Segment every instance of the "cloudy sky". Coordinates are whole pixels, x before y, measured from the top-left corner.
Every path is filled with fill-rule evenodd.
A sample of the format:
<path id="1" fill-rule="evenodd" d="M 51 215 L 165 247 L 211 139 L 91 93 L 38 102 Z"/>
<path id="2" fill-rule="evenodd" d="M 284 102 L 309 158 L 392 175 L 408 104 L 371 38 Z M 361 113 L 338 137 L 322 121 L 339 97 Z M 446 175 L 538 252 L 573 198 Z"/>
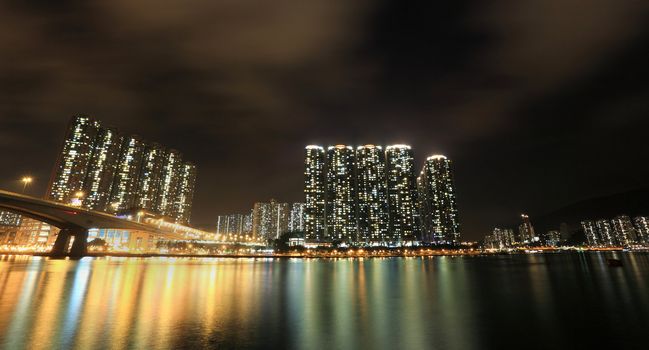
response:
<path id="1" fill-rule="evenodd" d="M 0 1 L 0 188 L 17 189 L 19 176 L 29 173 L 36 177 L 33 194 L 43 194 L 70 115 L 88 113 L 109 124 L 178 149 L 200 168 L 193 222 L 211 226 L 217 214 L 248 211 L 254 202 L 276 198 L 282 201 L 302 201 L 303 147 L 312 143 L 382 144 L 407 143 L 414 147 L 419 167 L 427 155 L 443 152 L 455 161 L 459 205 L 466 239 L 480 238 L 494 225 L 513 222 L 521 211 L 539 215 L 583 198 L 649 186 L 649 2 L 641 0 L 578 0 L 408 1 L 278 0 L 208 0 Z"/>

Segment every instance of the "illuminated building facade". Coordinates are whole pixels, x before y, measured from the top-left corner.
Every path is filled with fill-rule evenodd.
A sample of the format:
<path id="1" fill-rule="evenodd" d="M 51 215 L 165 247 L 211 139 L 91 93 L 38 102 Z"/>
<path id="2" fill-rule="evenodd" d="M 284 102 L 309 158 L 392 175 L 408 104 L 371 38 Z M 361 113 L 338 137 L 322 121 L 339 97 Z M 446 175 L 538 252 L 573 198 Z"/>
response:
<path id="1" fill-rule="evenodd" d="M 504 249 L 512 247 L 516 245 L 516 241 L 513 229 L 505 229 L 496 227 L 493 230 L 491 235 L 486 236 L 483 244 L 485 248 L 492 249 Z"/>
<path id="2" fill-rule="evenodd" d="M 21 215 L 10 212 L 0 210 L 0 226 L 20 226 L 21 220 Z"/>
<path id="3" fill-rule="evenodd" d="M 551 247 L 558 247 L 561 241 L 561 234 L 559 230 L 551 230 L 546 233 L 544 240 L 545 245 Z"/>
<path id="4" fill-rule="evenodd" d="M 16 235 L 14 244 L 24 246 L 28 246 L 38 248 L 44 248 L 49 247 L 54 244 L 54 242 L 59 231 L 59 229 L 46 223 L 29 218 L 23 217 L 20 227 L 19 227 Z"/>
<path id="5" fill-rule="evenodd" d="M 288 203 L 280 203 L 271 198 L 271 202 L 261 203 L 263 202 L 255 203 L 253 211 L 253 227 L 252 229 L 253 237 L 269 240 L 277 239 L 284 233 L 288 232 L 288 227 L 290 211 Z"/>
<path id="6" fill-rule="evenodd" d="M 363 243 L 382 242 L 389 240 L 389 214 L 387 185 L 385 163 L 385 155 L 382 146 L 367 145 L 357 147 L 356 152 L 356 159 L 358 218 L 358 238 L 357 242 Z"/>
<path id="7" fill-rule="evenodd" d="M 179 177 L 177 193 L 175 197 L 173 216 L 178 223 L 185 224 L 189 223 L 191 215 L 191 211 L 194 194 L 194 191 L 196 179 L 196 165 L 186 162 L 181 165 L 181 169 Z"/>
<path id="8" fill-rule="evenodd" d="M 634 218 L 634 222 L 637 235 L 637 240 L 639 244 L 649 245 L 649 217 L 642 216 Z"/>
<path id="9" fill-rule="evenodd" d="M 448 158 L 442 155 L 429 156 L 417 180 L 417 186 L 419 191 L 420 213 L 422 228 L 422 240 L 428 242 L 439 244 L 456 244 L 460 242 L 460 227 L 451 162 Z M 505 243 L 506 246 L 511 245 L 508 238 Z"/>
<path id="10" fill-rule="evenodd" d="M 118 161 L 120 154 L 122 139 L 116 129 L 100 127 L 93 145 L 92 150 L 83 185 L 82 192 L 84 193 L 83 204 L 87 209 L 103 211 L 109 207 L 110 199 L 110 195 L 112 191 L 116 168 L 115 165 Z"/>
<path id="11" fill-rule="evenodd" d="M 427 221 L 427 236 L 423 239 L 430 242 L 451 244 L 460 243 L 460 228 L 451 163 L 445 156 L 435 156 L 428 159 L 420 177 L 415 181 L 414 156 L 411 147 L 407 145 L 392 145 L 384 148 L 374 145 L 367 145 L 354 148 L 346 145 L 329 146 L 325 152 L 323 146 L 306 146 L 305 171 L 305 228 L 307 241 L 327 242 L 338 241 L 354 245 L 408 245 L 421 239 L 421 223 L 424 217 Z M 324 224 L 324 232 L 319 229 Z M 320 196 L 324 188 L 324 197 Z M 422 193 L 421 199 L 418 190 Z"/>
<path id="12" fill-rule="evenodd" d="M 326 226 L 326 237 L 334 241 L 357 242 L 356 201 L 355 158 L 355 154 L 354 150 L 351 146 L 341 145 L 329 146 L 327 152 L 326 177 L 326 205 L 325 210 L 326 218 L 325 222 Z"/>
<path id="13" fill-rule="evenodd" d="M 144 149 L 144 145 L 141 139 L 136 136 L 130 136 L 123 139 L 120 154 L 117 163 L 109 204 L 106 210 L 112 213 L 117 213 L 134 208 L 138 194 L 136 193 Z"/>
<path id="14" fill-rule="evenodd" d="M 22 217 L 20 215 L 16 214 L 6 211 L 0 211 L 0 245 L 13 244 L 15 240 L 17 233 L 22 221 Z"/>
<path id="15" fill-rule="evenodd" d="M 239 214 L 219 215 L 217 218 L 217 224 L 216 233 L 223 235 L 248 235 L 252 234 L 253 228 L 253 217 L 252 212 L 248 214 Z"/>
<path id="16" fill-rule="evenodd" d="M 594 247 L 602 245 L 602 243 L 600 240 L 600 235 L 597 226 L 595 222 L 588 220 L 586 220 L 581 222 L 582 229 L 585 235 L 587 242 L 588 246 Z"/>
<path id="17" fill-rule="evenodd" d="M 137 198 L 136 207 L 147 210 L 156 210 L 158 206 L 159 195 L 162 182 L 162 171 L 165 159 L 165 149 L 159 144 L 155 143 L 151 143 L 145 146 L 140 170 L 141 172 L 138 179 Z"/>
<path id="18" fill-rule="evenodd" d="M 95 142 L 100 126 L 99 122 L 87 116 L 75 116 L 70 121 L 61 152 L 57 160 L 47 192 L 47 198 L 58 202 L 69 203 L 77 192 L 82 191 Z"/>
<path id="19" fill-rule="evenodd" d="M 535 237 L 535 232 L 529 217 L 527 214 L 521 214 L 521 218 L 523 222 L 519 226 L 519 238 L 522 243 L 532 243 Z"/>
<path id="20" fill-rule="evenodd" d="M 177 223 L 185 224 L 189 222 L 196 178 L 196 167 L 190 163 L 182 162 L 182 155 L 178 151 L 168 150 L 156 143 L 148 144 L 136 136 L 121 136 L 117 129 L 103 127 L 99 121 L 86 116 L 74 116 L 71 121 L 47 191 L 47 198 L 55 201 L 82 206 L 88 209 L 116 213 L 141 209 L 169 217 Z"/>
<path id="21" fill-rule="evenodd" d="M 614 218 L 611 222 L 613 228 L 613 232 L 618 243 L 622 246 L 628 246 L 633 245 L 636 241 L 636 234 L 635 229 L 629 217 L 625 215 L 621 215 Z"/>
<path id="22" fill-rule="evenodd" d="M 251 211 L 250 213 L 243 216 L 243 226 L 242 233 L 246 235 L 252 235 L 253 229 L 253 212 Z"/>
<path id="23" fill-rule="evenodd" d="M 180 178 L 179 174 L 180 174 L 182 163 L 182 155 L 178 151 L 171 149 L 166 152 L 164 159 L 161 177 L 161 184 L 158 198 L 156 211 L 163 215 L 171 217 L 174 213 L 174 201 L 176 197 Z"/>
<path id="24" fill-rule="evenodd" d="M 406 241 L 415 240 L 419 234 L 419 229 L 418 216 L 416 204 L 417 198 L 417 193 L 415 180 L 414 159 L 413 153 L 410 146 L 404 145 L 393 145 L 386 148 L 387 188 L 388 192 L 390 227 L 389 234 L 390 236 L 388 240 L 395 243 Z"/>
<path id="25" fill-rule="evenodd" d="M 616 238 L 613 231 L 611 224 L 608 220 L 601 219 L 596 221 L 597 235 L 599 244 L 604 246 L 608 246 L 610 247 L 620 245 Z"/>
<path id="26" fill-rule="evenodd" d="M 311 145 L 306 147 L 305 166 L 305 218 L 304 229 L 306 239 L 315 240 L 319 241 L 325 239 L 325 171 L 326 155 L 323 147 Z"/>
<path id="27" fill-rule="evenodd" d="M 288 227 L 288 232 L 303 232 L 305 229 L 305 203 L 293 203 L 291 206 Z"/>

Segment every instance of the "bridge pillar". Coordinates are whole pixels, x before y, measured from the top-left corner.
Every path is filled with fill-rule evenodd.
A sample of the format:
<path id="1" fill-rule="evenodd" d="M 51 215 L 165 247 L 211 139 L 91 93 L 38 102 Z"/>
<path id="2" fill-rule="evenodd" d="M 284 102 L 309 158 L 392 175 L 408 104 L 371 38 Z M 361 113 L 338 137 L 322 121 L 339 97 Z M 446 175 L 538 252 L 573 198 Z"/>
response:
<path id="1" fill-rule="evenodd" d="M 81 258 L 87 254 L 87 243 L 88 231 L 82 228 L 65 228 L 60 230 L 56 240 L 50 253 L 51 257 L 59 258 L 69 256 L 72 258 Z M 68 247 L 72 236 L 74 236 L 74 240 L 68 254 Z"/>
<path id="2" fill-rule="evenodd" d="M 66 256 L 69 243 L 71 235 L 70 233 L 70 229 L 61 229 L 56 239 L 50 254 L 51 257 L 62 257 Z"/>
<path id="3" fill-rule="evenodd" d="M 87 253 L 87 245 L 88 231 L 84 229 L 78 229 L 80 230 L 75 230 L 74 235 L 74 239 L 69 255 L 72 258 L 80 258 L 84 257 Z"/>

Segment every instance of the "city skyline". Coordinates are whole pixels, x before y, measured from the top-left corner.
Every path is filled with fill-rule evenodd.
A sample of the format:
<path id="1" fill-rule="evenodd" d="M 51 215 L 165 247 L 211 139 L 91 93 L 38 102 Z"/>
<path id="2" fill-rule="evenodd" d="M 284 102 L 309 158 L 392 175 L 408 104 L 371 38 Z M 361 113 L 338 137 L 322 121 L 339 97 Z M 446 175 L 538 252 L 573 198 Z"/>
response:
<path id="1" fill-rule="evenodd" d="M 446 154 L 454 160 L 458 196 L 462 198 L 463 231 L 468 239 L 479 239 L 495 225 L 510 224 L 521 211 L 535 217 L 584 199 L 649 187 L 649 165 L 636 160 L 647 158 L 643 132 L 649 127 L 646 112 L 648 70 L 645 61 L 649 33 L 644 26 L 645 2 L 607 4 L 604 10 L 577 8 L 576 3 L 552 0 L 539 8 L 530 3 L 519 3 L 511 9 L 499 0 L 479 7 L 458 3 L 436 4 L 360 3 L 349 6 L 327 1 L 318 12 L 307 6 L 296 9 L 289 3 L 263 5 L 255 1 L 243 3 L 239 11 L 225 4 L 185 3 L 174 14 L 163 15 L 114 3 L 102 8 L 55 4 L 50 12 L 35 4 L 3 6 L 5 32 L 17 35 L 0 38 L 1 55 L 9 63 L 0 67 L 3 80 L 0 131 L 4 160 L 13 166 L 0 168 L 0 188 L 21 190 L 20 178 L 28 174 L 35 178 L 27 193 L 42 195 L 70 115 L 88 113 L 126 132 L 179 149 L 200 168 L 193 222 L 208 227 L 218 212 L 242 211 L 261 198 L 277 198 L 287 202 L 302 201 L 302 155 L 299 148 L 306 144 L 409 144 L 423 154 Z M 87 36 L 75 36 L 64 30 L 50 30 L 75 22 Z M 233 20 L 226 23 L 207 19 L 221 11 Z M 200 13 L 206 20 L 190 21 L 183 13 Z M 114 21 L 91 21 L 106 12 L 114 16 Z M 259 23 L 267 29 L 259 33 L 247 23 Z M 600 166 L 606 159 L 616 159 L 616 166 Z M 423 168 L 424 159 L 417 159 L 415 169 Z M 171 28 L 186 28 L 184 37 Z M 65 21 L 58 18 L 61 11 L 69 14 Z"/>

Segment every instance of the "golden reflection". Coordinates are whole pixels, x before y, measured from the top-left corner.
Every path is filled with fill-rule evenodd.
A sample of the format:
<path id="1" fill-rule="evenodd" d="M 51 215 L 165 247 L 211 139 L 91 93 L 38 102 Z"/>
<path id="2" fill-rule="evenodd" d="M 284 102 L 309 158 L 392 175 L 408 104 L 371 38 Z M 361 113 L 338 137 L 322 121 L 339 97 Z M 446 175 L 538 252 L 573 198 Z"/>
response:
<path id="1" fill-rule="evenodd" d="M 453 258 L 449 257 L 308 260 L 280 259 L 99 258 L 77 261 L 36 258 L 0 257 L 0 348 L 15 349 L 173 348 L 258 347 L 275 345 L 286 348 L 442 348 L 477 349 L 490 331 L 503 325 L 491 325 L 492 314 L 484 311 L 502 309 L 515 316 L 517 310 L 506 309 L 511 300 L 536 304 L 527 306 L 529 322 L 539 329 L 560 322 L 561 310 L 554 303 L 580 307 L 575 298 L 583 297 L 578 293 L 566 293 L 562 288 L 590 290 L 606 309 L 615 309 L 629 319 L 647 312 L 646 284 L 649 256 L 623 255 L 624 268 L 612 269 L 602 263 L 603 255 L 591 254 L 560 257 Z"/>

